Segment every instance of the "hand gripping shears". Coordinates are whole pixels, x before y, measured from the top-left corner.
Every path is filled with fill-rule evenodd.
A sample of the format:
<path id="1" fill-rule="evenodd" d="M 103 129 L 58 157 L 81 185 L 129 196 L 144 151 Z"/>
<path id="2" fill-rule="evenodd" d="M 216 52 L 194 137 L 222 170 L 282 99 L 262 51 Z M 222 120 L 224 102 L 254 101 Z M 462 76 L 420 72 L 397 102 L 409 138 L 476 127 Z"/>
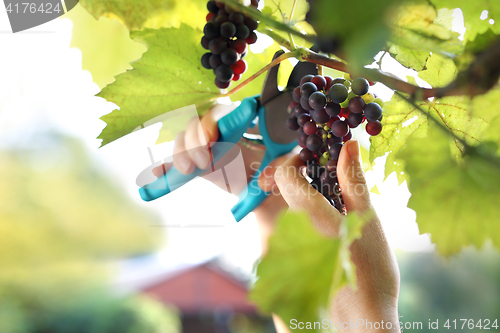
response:
<path id="1" fill-rule="evenodd" d="M 292 99 L 292 90 L 299 85 L 302 77 L 309 74 L 316 75 L 318 71 L 315 64 L 307 62 L 298 62 L 291 74 L 286 89 L 279 91 L 277 84 L 278 64 L 268 71 L 260 96 L 255 96 L 244 99 L 238 107 L 218 121 L 219 137 L 217 142 L 209 145 L 212 156 L 212 165 L 221 159 L 245 135 L 248 128 L 253 127 L 258 122 L 261 139 L 257 139 L 265 146 L 265 154 L 258 170 L 252 177 L 246 187 L 239 196 L 239 201 L 231 210 L 237 222 L 241 220 L 248 214 L 260 205 L 271 193 L 261 190 L 257 182 L 258 177 L 271 161 L 291 151 L 297 144 L 297 132 L 288 130 L 285 125 L 289 116 L 288 107 Z M 207 173 L 207 170 L 196 169 L 189 175 L 182 174 L 173 166 L 161 177 L 155 181 L 140 188 L 139 192 L 142 199 L 146 201 L 154 200 L 175 190 L 196 177 Z M 281 55 L 284 51 L 279 51 L 274 55 L 274 59 Z"/>

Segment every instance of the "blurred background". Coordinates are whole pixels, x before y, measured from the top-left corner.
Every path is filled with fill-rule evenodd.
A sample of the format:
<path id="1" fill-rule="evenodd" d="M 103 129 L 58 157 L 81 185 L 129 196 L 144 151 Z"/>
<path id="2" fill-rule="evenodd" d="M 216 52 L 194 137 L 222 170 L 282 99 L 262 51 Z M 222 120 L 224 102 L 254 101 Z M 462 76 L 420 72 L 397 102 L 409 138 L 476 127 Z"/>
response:
<path id="1" fill-rule="evenodd" d="M 237 224 L 229 211 L 238 199 L 202 179 L 197 179 L 166 197 L 147 204 L 140 199 L 135 181 L 138 174 L 150 164 L 147 148 L 155 145 L 160 126 L 152 126 L 129 135 L 102 148 L 96 138 L 106 124 L 98 118 L 114 109 L 114 105 L 94 95 L 118 73 L 132 68 L 128 63 L 141 57 L 146 47 L 129 39 L 127 29 L 118 21 L 111 18 L 94 19 L 79 5 L 61 18 L 23 32 L 12 34 L 5 10 L 0 10 L 0 36 L 3 50 L 0 54 L 0 269 L 0 333 L 45 332 L 142 332 L 205 332 L 230 333 L 275 332 L 269 316 L 258 312 L 245 296 L 253 279 L 252 270 L 260 254 L 260 239 L 253 213 Z M 399 185 L 394 174 L 384 181 L 383 162 L 366 168 L 373 201 L 391 245 L 397 253 L 402 280 L 399 310 L 402 322 L 423 322 L 422 328 L 408 328 L 404 331 L 429 331 L 427 321 L 454 319 L 500 319 L 500 257 L 496 249 L 486 246 L 483 250 L 466 249 L 459 255 L 446 259 L 437 256 L 427 235 L 419 235 L 414 212 L 406 207 L 410 194 L 405 183 Z M 404 78 L 415 73 L 394 64 L 388 55 L 382 61 L 383 69 Z M 377 84 L 374 91 L 385 100 L 390 100 L 391 92 Z M 269 41 L 262 37 L 252 51 L 256 53 L 264 49 Z M 368 138 L 356 133 L 365 149 L 363 158 L 367 161 Z M 456 31 L 464 32 L 459 10 L 455 18 Z M 161 149 L 171 151 L 173 143 L 165 143 Z M 482 331 L 476 327 L 467 331 Z"/>

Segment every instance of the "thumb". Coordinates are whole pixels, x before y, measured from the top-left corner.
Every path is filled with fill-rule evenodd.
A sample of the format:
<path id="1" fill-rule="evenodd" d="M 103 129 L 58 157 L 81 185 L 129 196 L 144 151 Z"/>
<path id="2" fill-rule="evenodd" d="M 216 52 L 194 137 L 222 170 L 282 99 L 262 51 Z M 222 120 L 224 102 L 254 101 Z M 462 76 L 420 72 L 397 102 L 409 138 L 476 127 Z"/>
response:
<path id="1" fill-rule="evenodd" d="M 344 203 L 348 212 L 355 211 L 362 213 L 369 209 L 371 207 L 369 193 L 361 163 L 360 156 L 360 149 L 358 141 L 355 139 L 350 139 L 344 146 L 339 157 L 337 172 L 340 186 Z"/>
<path id="2" fill-rule="evenodd" d="M 340 213 L 330 205 L 320 192 L 316 191 L 302 174 L 300 168 L 304 164 L 297 154 L 277 168 L 274 177 L 276 183 L 282 196 L 291 210 L 302 210 L 306 211 L 316 228 L 323 234 L 327 236 L 334 236 L 338 235 L 338 230 L 340 222 Z"/>

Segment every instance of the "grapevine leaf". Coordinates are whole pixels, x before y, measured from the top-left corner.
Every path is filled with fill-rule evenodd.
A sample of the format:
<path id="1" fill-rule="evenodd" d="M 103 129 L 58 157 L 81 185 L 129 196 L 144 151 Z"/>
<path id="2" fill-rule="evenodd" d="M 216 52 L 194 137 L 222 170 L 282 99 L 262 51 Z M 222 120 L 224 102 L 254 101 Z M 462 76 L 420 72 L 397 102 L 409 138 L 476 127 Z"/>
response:
<path id="1" fill-rule="evenodd" d="M 258 279 L 249 297 L 259 306 L 262 311 L 276 313 L 288 324 L 292 319 L 304 322 L 311 322 L 318 321 L 320 311 L 327 308 L 330 295 L 332 298 L 337 290 L 348 283 L 353 287 L 355 286 L 355 268 L 350 259 L 349 245 L 360 236 L 365 219 L 350 213 L 342 223 L 341 235 L 338 239 L 326 238 L 318 233 L 305 213 L 289 212 L 280 219 L 275 232 L 269 240 L 269 251 L 260 263 L 257 269 Z M 320 332 L 311 328 L 310 332 Z"/>
<path id="2" fill-rule="evenodd" d="M 394 44 L 392 44 L 389 49 L 391 56 L 405 67 L 419 71 L 425 69 L 426 62 L 430 55 L 430 51 L 421 51 L 410 49 Z"/>
<path id="3" fill-rule="evenodd" d="M 460 54 L 462 51 L 462 42 L 458 39 L 459 34 L 452 31 L 449 25 L 449 19 L 453 11 L 441 10 L 438 16 L 438 11 L 426 1 L 413 1 L 400 7 L 394 20 L 392 32 L 391 41 L 401 47 L 418 51 L 430 51 L 448 54 Z"/>
<path id="4" fill-rule="evenodd" d="M 132 132 L 142 124 L 151 119 L 170 111 L 193 104 L 200 105 L 197 112 L 202 113 L 209 105 L 208 101 L 219 96 L 218 91 L 213 82 L 215 77 L 212 71 L 202 68 L 200 61 L 203 51 L 199 44 L 202 33 L 186 25 L 182 24 L 180 28 L 162 28 L 157 30 L 147 29 L 132 32 L 131 36 L 136 40 L 144 42 L 148 48 L 141 59 L 133 63 L 133 69 L 117 76 L 115 82 L 107 86 L 98 95 L 118 105 L 121 110 L 116 110 L 100 118 L 108 124 L 98 138 L 103 139 L 102 146 Z"/>
<path id="5" fill-rule="evenodd" d="M 105 18 L 97 20 L 93 17 L 81 6 L 78 5 L 64 16 L 73 22 L 71 46 L 80 49 L 82 56 L 82 69 L 89 71 L 91 73 L 93 81 L 101 88 L 114 81 L 114 76 L 127 70 L 132 68 L 130 62 L 139 58 L 147 50 L 143 45 L 130 39 L 129 32 L 125 26 L 118 21 Z"/>
<path id="6" fill-rule="evenodd" d="M 397 159 L 397 154 L 404 146 L 406 141 L 412 136 L 420 137 L 426 134 L 430 120 L 415 107 L 396 94 L 384 107 L 383 130 L 379 135 L 371 138 L 370 157 L 371 161 L 388 153 L 385 171 L 386 178 L 391 172 L 396 172 L 400 183 L 407 179 L 404 173 L 404 162 Z M 468 110 L 468 100 L 464 97 L 447 97 L 431 102 L 421 102 L 416 104 L 437 121 L 440 122 L 456 135 L 471 145 L 477 145 L 488 124 L 484 119 L 470 114 Z M 419 77 L 435 87 L 445 86 L 455 78 L 457 71 L 452 60 L 434 54 L 428 59 L 425 71 L 419 72 Z M 456 156 L 462 153 L 463 147 L 457 142 L 454 147 Z"/>
<path id="7" fill-rule="evenodd" d="M 309 8 L 309 6 L 306 0 L 268 0 L 264 2 L 265 7 L 262 10 L 263 13 L 270 15 L 274 17 L 279 21 L 289 22 L 293 6 L 295 6 L 294 12 L 292 20 L 295 21 L 304 20 L 306 14 Z"/>
<path id="8" fill-rule="evenodd" d="M 148 1 L 134 0 L 111 1 L 105 0 L 81 0 L 79 3 L 84 7 L 97 19 L 103 16 L 112 19 L 117 19 L 127 26 L 129 30 L 138 30 L 147 27 L 151 28 L 170 27 L 179 27 L 182 22 L 196 28 L 202 29 L 205 23 L 205 16 L 207 15 L 206 4 L 206 0 L 186 0 L 182 1 L 176 0 L 146 0 Z"/>
<path id="9" fill-rule="evenodd" d="M 484 148 L 483 144 L 477 147 L 475 151 L 458 160 L 454 157 L 450 148 L 450 139 L 443 133 L 432 128 L 426 138 L 413 137 L 408 140 L 405 148 L 398 154 L 398 158 L 404 160 L 406 165 L 406 172 L 410 175 L 409 189 L 412 194 L 408 206 L 417 212 L 417 221 L 421 233 L 431 233 L 431 239 L 442 254 L 447 255 L 459 252 L 461 248 L 471 245 L 481 247 L 487 239 L 491 239 L 496 246 L 500 246 L 500 226 L 497 222 L 500 211 L 498 204 L 500 196 L 500 169 L 477 154 L 478 150 Z"/>
<path id="10" fill-rule="evenodd" d="M 500 25 L 497 23 L 500 22 L 500 2 L 497 0 L 476 0 L 472 1 L 468 0 L 430 0 L 432 4 L 436 6 L 436 8 L 447 8 L 451 9 L 460 8 L 463 14 L 466 31 L 464 38 L 465 41 L 471 41 L 475 39 L 478 34 L 484 33 L 490 28 L 496 35 L 500 34 Z M 484 10 L 488 10 L 488 15 L 487 19 L 481 20 L 481 15 Z M 492 18 L 497 24 L 490 24 L 489 21 Z"/>

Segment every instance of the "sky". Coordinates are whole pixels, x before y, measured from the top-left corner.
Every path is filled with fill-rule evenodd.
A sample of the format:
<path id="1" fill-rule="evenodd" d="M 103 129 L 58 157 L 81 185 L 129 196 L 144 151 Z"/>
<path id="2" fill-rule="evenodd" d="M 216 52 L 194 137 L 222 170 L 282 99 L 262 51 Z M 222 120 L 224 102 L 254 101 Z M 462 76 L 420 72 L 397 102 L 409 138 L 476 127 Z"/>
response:
<path id="1" fill-rule="evenodd" d="M 114 110 L 114 105 L 94 95 L 99 92 L 99 87 L 93 82 L 90 72 L 82 70 L 82 56 L 78 49 L 70 48 L 72 22 L 63 17 L 23 32 L 12 34 L 4 6 L 0 10 L 0 37 L 3 50 L 0 54 L 0 140 L 0 149 L 13 149 L 36 144 L 32 139 L 34 134 L 54 130 L 79 138 L 84 144 L 89 155 L 127 194 L 136 204 L 161 216 L 162 224 L 149 226 L 167 234 L 167 244 L 153 258 L 160 267 L 169 268 L 201 262 L 217 256 L 246 272 L 250 272 L 254 262 L 260 255 L 260 241 L 255 217 L 251 214 L 237 224 L 229 211 L 238 199 L 203 179 L 197 179 L 168 195 L 152 202 L 145 202 L 140 199 L 136 182 L 137 175 L 151 163 L 147 147 L 152 147 L 154 154 L 171 151 L 173 143 L 167 143 L 160 147 L 154 147 L 160 126 L 154 125 L 133 133 L 101 148 L 97 137 L 106 124 L 98 118 Z M 413 251 L 432 251 L 433 247 L 427 235 L 419 235 L 415 212 L 406 207 L 410 196 L 406 183 L 399 186 L 394 173 L 384 181 L 383 160 L 378 160 L 373 169 L 367 173 L 367 180 L 370 187 L 376 184 L 381 195 L 371 194 L 372 201 L 391 246 L 394 250 Z M 390 72 L 404 79 L 408 75 L 415 76 L 415 72 L 403 67 L 386 55 L 382 62 L 382 70 Z M 393 92 L 377 83 L 371 90 L 385 100 L 389 100 Z M 369 148 L 368 134 L 356 130 L 355 135 L 365 148 Z M 454 29 L 463 33 L 463 20 L 458 10 L 454 24 Z M 255 51 L 265 46 L 267 40 L 263 37 L 260 43 L 253 47 Z M 416 80 L 425 87 L 425 82 Z"/>

